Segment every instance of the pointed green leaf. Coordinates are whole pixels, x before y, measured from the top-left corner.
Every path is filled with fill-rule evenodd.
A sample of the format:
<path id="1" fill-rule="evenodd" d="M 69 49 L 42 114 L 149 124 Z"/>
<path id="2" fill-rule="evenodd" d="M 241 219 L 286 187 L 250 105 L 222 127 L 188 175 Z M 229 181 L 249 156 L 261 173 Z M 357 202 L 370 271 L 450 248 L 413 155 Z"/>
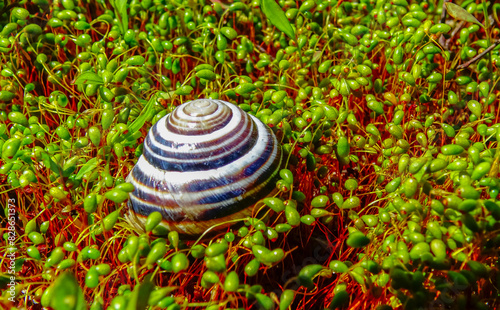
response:
<path id="1" fill-rule="evenodd" d="M 56 310 L 80 310 L 87 309 L 83 293 L 76 280 L 73 274 L 67 272 L 60 275 L 55 281 L 53 285 L 52 294 L 50 302 L 50 307 Z"/>
<path id="2" fill-rule="evenodd" d="M 13 269 L 17 272 L 20 272 L 23 265 L 26 260 L 27 259 L 21 258 L 20 259 L 16 259 L 15 262 L 15 269 Z"/>
<path id="3" fill-rule="evenodd" d="M 84 72 L 77 78 L 74 84 L 76 85 L 87 84 L 104 84 L 104 82 L 102 78 L 97 74 L 93 72 Z"/>
<path id="4" fill-rule="evenodd" d="M 62 168 L 55 162 L 50 157 L 47 153 L 42 153 L 42 160 L 45 166 L 46 167 L 50 169 L 55 173 L 60 175 L 61 173 L 62 175 Z"/>
<path id="5" fill-rule="evenodd" d="M 263 12 L 273 25 L 288 36 L 291 39 L 295 39 L 295 32 L 282 9 L 276 2 L 275 0 L 262 0 L 261 7 Z"/>
<path id="6" fill-rule="evenodd" d="M 127 4 L 127 0 L 116 0 L 116 10 L 117 10 L 121 20 L 122 24 L 122 33 L 125 33 L 128 29 L 128 19 Z"/>
<path id="7" fill-rule="evenodd" d="M 484 28 L 484 26 L 471 14 L 461 7 L 455 4 L 450 2 L 445 2 L 446 9 L 449 15 L 456 19 L 468 22 L 476 23 L 477 24 Z"/>
<path id="8" fill-rule="evenodd" d="M 127 140 L 134 134 L 142 128 L 146 121 L 150 121 L 156 112 L 154 103 L 157 102 L 158 97 L 160 94 L 156 95 L 150 97 L 150 98 L 142 110 L 140 115 L 128 126 L 128 133 L 124 135 L 119 135 L 117 139 L 118 143 L 124 140 Z M 115 142 L 117 141 L 112 141 Z"/>
<path id="9" fill-rule="evenodd" d="M 79 171 L 75 178 L 79 180 L 80 179 L 82 178 L 84 174 L 96 168 L 98 164 L 98 160 L 97 158 L 93 158 L 83 165 L 83 166 Z"/>
<path id="10" fill-rule="evenodd" d="M 134 310 L 147 309 L 149 297 L 154 287 L 153 283 L 151 282 L 149 278 L 145 278 L 140 284 L 136 285 L 134 289 L 129 298 L 129 301 L 127 306 L 127 310 Z"/>

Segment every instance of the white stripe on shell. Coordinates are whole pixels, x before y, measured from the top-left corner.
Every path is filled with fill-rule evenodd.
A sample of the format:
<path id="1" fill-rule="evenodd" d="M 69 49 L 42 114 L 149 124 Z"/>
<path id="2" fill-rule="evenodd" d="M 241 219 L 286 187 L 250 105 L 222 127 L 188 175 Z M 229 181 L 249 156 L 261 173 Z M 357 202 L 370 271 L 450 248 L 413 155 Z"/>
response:
<path id="1" fill-rule="evenodd" d="M 198 153 L 209 153 L 221 149 L 226 151 L 215 156 L 211 156 L 208 160 L 213 161 L 226 156 L 232 152 L 234 148 L 238 148 L 248 143 L 252 138 L 251 134 L 253 129 L 250 129 L 250 131 L 246 137 L 232 148 L 230 149 L 226 147 L 234 143 L 234 141 L 240 139 L 241 135 L 249 124 L 250 120 L 249 118 L 245 118 L 243 125 L 238 128 L 234 128 L 231 130 L 222 129 L 210 134 L 211 139 L 218 138 L 225 135 L 229 138 L 228 139 L 219 144 L 215 144 L 209 147 L 199 148 L 200 140 L 195 143 L 180 142 L 174 141 L 163 136 L 164 139 L 172 141 L 172 143 L 178 143 L 182 145 L 174 148 L 170 148 L 163 145 L 156 139 L 156 133 L 150 132 L 149 134 L 152 145 L 164 151 L 189 154 Z M 156 153 L 152 152 L 151 148 L 146 144 L 144 144 L 144 152 L 158 160 L 167 160 L 172 163 L 182 163 L 186 159 L 179 159 L 168 157 L 163 157 Z M 207 161 L 207 158 L 202 158 L 198 159 L 192 159 L 193 164 Z M 176 135 L 180 137 L 179 140 L 183 138 L 187 141 L 193 136 Z M 210 141 L 209 139 L 203 139 L 203 142 Z M 199 135 L 196 137 L 206 136 L 210 136 L 208 135 Z M 256 123 L 256 117 L 252 120 Z"/>
<path id="2" fill-rule="evenodd" d="M 183 144 L 198 144 L 212 141 L 219 138 L 219 137 L 233 133 L 238 129 L 241 119 L 244 117 L 240 108 L 231 104 L 226 105 L 232 110 L 232 118 L 227 125 L 218 130 L 208 134 L 200 135 L 186 135 L 174 133 L 167 130 L 166 126 L 157 126 L 158 131 L 154 135 L 160 135 L 163 139 L 171 141 L 174 143 Z M 169 115 L 167 115 L 158 121 L 163 123 Z"/>
<path id="3" fill-rule="evenodd" d="M 230 111 L 224 108 L 231 108 L 230 104 L 223 101 L 206 99 L 199 99 L 197 100 L 191 101 L 179 106 L 175 111 L 177 115 L 176 119 L 179 120 L 179 119 L 186 120 L 189 122 L 195 122 L 212 121 L 213 119 L 217 119 L 222 115 Z M 195 102 L 200 100 L 209 101 L 212 107 L 212 104 L 217 105 L 217 109 L 213 112 L 209 114 L 198 115 L 199 113 L 203 112 L 203 108 L 196 108 L 195 110 L 198 112 L 197 115 L 191 116 L 191 115 L 185 113 L 184 108 L 188 105 L 192 106 Z"/>
<path id="4" fill-rule="evenodd" d="M 180 207 L 186 207 L 186 211 L 200 200 L 204 198 L 212 196 L 218 192 L 223 193 L 228 191 L 226 190 L 247 188 L 257 180 L 263 172 L 268 170 L 275 161 L 278 154 L 278 146 L 274 136 L 270 136 L 265 129 L 265 125 L 261 122 L 257 122 L 258 129 L 266 133 L 265 137 L 260 138 L 258 142 L 251 151 L 228 165 L 214 169 L 203 171 L 188 171 L 184 172 L 172 171 L 165 171 L 154 167 L 145 160 L 144 156 L 141 156 L 135 169 L 140 169 L 146 178 L 153 180 L 165 180 L 169 187 L 170 193 L 164 193 L 162 194 L 153 188 L 141 186 L 129 173 L 129 181 L 136 186 L 140 186 L 145 193 L 152 195 L 170 197 L 179 204 Z M 194 193 L 184 193 L 180 190 L 185 184 L 194 183 L 201 181 L 208 181 L 223 178 L 228 175 L 237 175 L 250 163 L 252 163 L 258 159 L 265 149 L 270 138 L 274 140 L 274 145 L 270 157 L 262 167 L 257 172 L 250 176 L 232 184 L 220 188 L 207 190 Z M 200 206 L 201 210 L 209 210 L 222 203 L 217 203 Z M 257 184 L 248 191 L 254 191 L 260 189 L 260 184 Z M 233 200 L 242 200 L 241 196 Z M 149 203 L 142 201 L 143 204 L 148 205 Z"/>

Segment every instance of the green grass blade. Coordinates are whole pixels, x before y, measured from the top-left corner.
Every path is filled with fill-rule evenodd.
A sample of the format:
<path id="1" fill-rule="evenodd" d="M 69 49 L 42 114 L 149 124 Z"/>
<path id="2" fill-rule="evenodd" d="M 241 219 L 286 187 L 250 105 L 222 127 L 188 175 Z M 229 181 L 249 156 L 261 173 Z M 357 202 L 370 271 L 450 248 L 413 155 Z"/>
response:
<path id="1" fill-rule="evenodd" d="M 97 74 L 93 72 L 84 72 L 77 78 L 74 84 L 76 85 L 87 84 L 104 84 L 104 82 L 102 78 Z"/>
<path id="2" fill-rule="evenodd" d="M 53 294 L 50 303 L 51 307 L 56 310 L 82 310 L 87 308 L 82 290 L 73 274 L 67 272 L 62 274 L 55 280 L 53 288 Z"/>
<path id="3" fill-rule="evenodd" d="M 456 19 L 468 22 L 476 23 L 477 24 L 484 28 L 484 26 L 471 14 L 461 7 L 455 4 L 450 2 L 445 2 L 446 9 L 449 15 Z"/>
<path id="4" fill-rule="evenodd" d="M 88 162 L 84 164 L 77 174 L 75 178 L 77 179 L 81 179 L 87 172 L 91 171 L 97 167 L 98 163 L 98 158 L 93 158 L 88 161 Z"/>
<path id="5" fill-rule="evenodd" d="M 279 5 L 273 0 L 262 0 L 261 7 L 263 12 L 273 25 L 288 36 L 291 39 L 295 39 L 295 32 L 292 26 L 288 20 L 285 14 Z"/>
<path id="6" fill-rule="evenodd" d="M 128 29 L 128 19 L 127 4 L 127 0 L 116 0 L 116 8 L 120 16 L 122 27 L 123 35 Z"/>

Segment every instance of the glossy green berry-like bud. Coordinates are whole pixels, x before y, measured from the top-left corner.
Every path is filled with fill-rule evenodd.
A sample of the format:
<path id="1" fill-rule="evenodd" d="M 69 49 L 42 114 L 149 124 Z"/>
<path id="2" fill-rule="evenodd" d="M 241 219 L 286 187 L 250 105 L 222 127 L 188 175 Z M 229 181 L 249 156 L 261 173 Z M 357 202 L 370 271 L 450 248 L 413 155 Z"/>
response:
<path id="1" fill-rule="evenodd" d="M 314 287 L 313 278 L 324 268 L 322 265 L 316 264 L 312 264 L 306 266 L 302 268 L 298 275 L 298 276 L 297 280 L 298 284 L 310 289 Z"/>
<path id="2" fill-rule="evenodd" d="M 265 204 L 274 211 L 276 212 L 280 212 L 284 210 L 285 208 L 285 206 L 280 198 L 274 197 L 268 197 L 263 199 L 263 203 Z"/>
<path id="3" fill-rule="evenodd" d="M 237 36 L 237 31 L 230 27 L 222 27 L 220 31 L 224 36 L 231 40 L 234 40 Z"/>
<path id="4" fill-rule="evenodd" d="M 244 271 L 247 276 L 252 277 L 256 275 L 260 266 L 260 262 L 256 259 L 253 259 L 245 266 Z"/>
<path id="5" fill-rule="evenodd" d="M 186 270 L 189 266 L 189 261 L 184 253 L 180 252 L 173 256 L 171 261 L 172 263 L 172 269 L 174 273 L 178 273 L 183 270 Z"/>
<path id="6" fill-rule="evenodd" d="M 214 257 L 226 253 L 228 249 L 228 243 L 224 241 L 225 242 L 218 243 L 214 243 L 207 247 L 205 251 L 205 256 L 210 257 Z"/>
<path id="7" fill-rule="evenodd" d="M 97 207 L 97 199 L 95 194 L 91 193 L 84 199 L 84 209 L 87 213 L 91 213 L 96 211 Z"/>
<path id="8" fill-rule="evenodd" d="M 154 230 L 161 222 L 163 218 L 160 212 L 155 211 L 148 215 L 147 219 L 146 220 L 145 228 L 146 232 L 150 232 Z"/>

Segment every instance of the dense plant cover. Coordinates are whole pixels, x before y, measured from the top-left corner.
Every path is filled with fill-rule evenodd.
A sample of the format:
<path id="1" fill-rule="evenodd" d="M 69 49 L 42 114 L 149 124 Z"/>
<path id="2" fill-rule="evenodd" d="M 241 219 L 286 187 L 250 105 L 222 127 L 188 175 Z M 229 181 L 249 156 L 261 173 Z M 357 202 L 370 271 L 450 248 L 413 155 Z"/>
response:
<path id="1" fill-rule="evenodd" d="M 492 1 L 457 1 L 453 3 L 398 0 L 322 1 L 259 0 L 229 3 L 186 0 L 119 0 L 109 1 L 71 0 L 0 3 L 0 125 L 2 226 L 0 283 L 3 308 L 52 309 L 254 309 L 494 309 L 499 307 L 500 270 L 499 131 L 499 5 Z M 175 233 L 154 237 L 160 214 L 154 212 L 148 219 L 147 233 L 136 232 L 123 218 L 131 186 L 123 181 L 141 154 L 142 142 L 151 125 L 181 103 L 200 97 L 218 98 L 237 104 L 275 130 L 282 144 L 286 162 L 276 185 L 280 192 L 256 204 L 255 214 L 230 230 L 190 240 Z"/>

